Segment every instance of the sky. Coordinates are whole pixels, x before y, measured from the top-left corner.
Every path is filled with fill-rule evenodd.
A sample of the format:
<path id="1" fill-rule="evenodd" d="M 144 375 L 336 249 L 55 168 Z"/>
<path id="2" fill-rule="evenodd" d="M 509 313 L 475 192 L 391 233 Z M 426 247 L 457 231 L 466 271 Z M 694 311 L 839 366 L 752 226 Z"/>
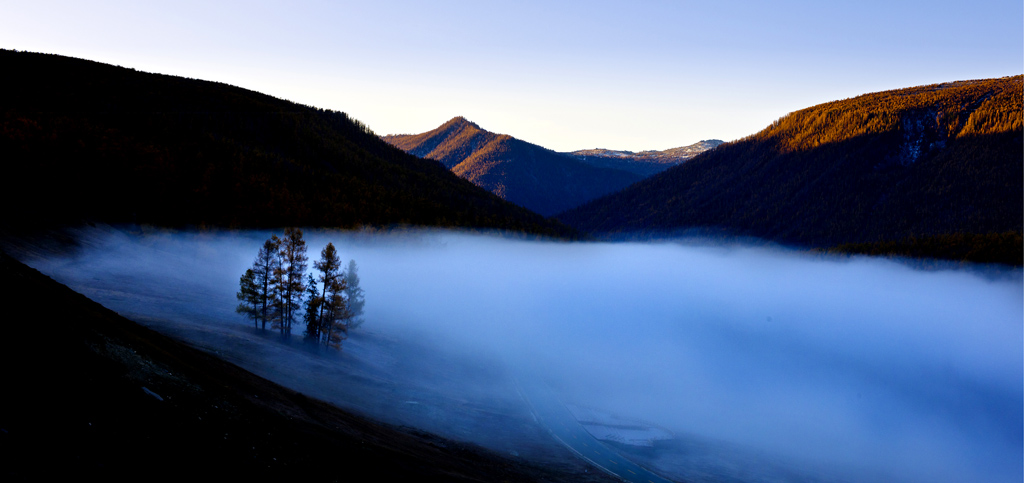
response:
<path id="1" fill-rule="evenodd" d="M 949 81 L 1018 75 L 1024 72 L 1024 5 L 1018 0 L 912 0 L 806 1 L 802 0 L 638 1 L 372 1 L 176 1 L 172 2 L 0 0 L 0 48 L 59 54 L 156 72 L 228 83 L 308 105 L 343 111 L 382 134 L 422 133 L 460 115 L 493 132 L 506 134 L 559 151 L 599 148 L 630 150 L 667 149 L 707 139 L 734 140 L 755 133 L 790 111 L 870 92 Z"/>

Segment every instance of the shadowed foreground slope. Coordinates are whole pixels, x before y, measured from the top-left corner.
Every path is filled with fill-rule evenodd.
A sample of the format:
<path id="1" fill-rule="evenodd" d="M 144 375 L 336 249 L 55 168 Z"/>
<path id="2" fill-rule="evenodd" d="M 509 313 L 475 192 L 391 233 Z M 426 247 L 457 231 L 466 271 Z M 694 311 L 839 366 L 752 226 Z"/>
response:
<path id="1" fill-rule="evenodd" d="M 878 243 L 937 236 L 947 240 L 973 239 L 969 235 L 1021 234 L 1023 189 L 1022 76 L 950 83 L 875 93 L 807 108 L 785 116 L 757 134 L 701 154 L 686 163 L 623 190 L 557 216 L 561 220 L 582 231 L 594 233 L 668 233 L 695 228 L 717 230 L 739 235 L 761 237 L 781 242 L 823 247 L 855 243 Z"/>
<path id="2" fill-rule="evenodd" d="M 10 318 L 1 344 L 3 397 L 0 401 L 0 469 L 6 481 L 45 480 L 73 476 L 135 481 L 161 479 L 177 476 L 228 477 L 234 480 L 290 479 L 321 481 L 350 480 L 433 481 L 610 481 L 572 458 L 559 468 L 536 468 L 522 462 L 504 459 L 477 447 L 376 423 L 281 387 L 211 355 L 143 328 L 0 253 L 0 302 L 29 309 L 22 317 Z"/>
<path id="3" fill-rule="evenodd" d="M 265 228 L 287 226 L 351 227 L 405 225 L 496 229 L 556 236 L 571 234 L 571 230 L 503 200 L 452 174 L 438 163 L 415 158 L 385 143 L 364 125 L 341 112 L 312 108 L 226 84 L 149 73 L 63 56 L 0 50 L 0 149 L 0 160 L 6 176 L 0 177 L 0 204 L 18 207 L 0 214 L 0 223 L 6 226 L 69 224 L 89 222 Z"/>

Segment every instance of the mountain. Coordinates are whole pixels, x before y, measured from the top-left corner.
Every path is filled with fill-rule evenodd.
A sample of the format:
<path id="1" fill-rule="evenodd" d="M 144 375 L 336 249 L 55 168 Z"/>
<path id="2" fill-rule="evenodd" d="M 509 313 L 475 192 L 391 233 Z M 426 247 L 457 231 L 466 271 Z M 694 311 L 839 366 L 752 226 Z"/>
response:
<path id="1" fill-rule="evenodd" d="M 397 150 L 345 113 L 308 107 L 225 84 L 150 73 L 62 56 L 2 50 L 0 66 L 7 75 L 0 76 L 0 155 L 6 175 L 0 179 L 0 202 L 7 206 L 0 223 L 8 228 L 98 221 L 108 223 L 241 227 L 316 226 L 340 227 L 412 225 L 512 230 L 551 236 L 572 236 L 572 230 L 505 201 L 456 176 L 443 167 Z"/>
<path id="2" fill-rule="evenodd" d="M 409 153 L 423 158 L 436 160 L 456 174 L 496 194 L 502 198 L 546 216 L 577 206 L 587 201 L 621 189 L 641 179 L 641 176 L 628 171 L 592 166 L 569 156 L 506 135 L 489 132 L 462 117 L 456 117 L 430 132 L 414 135 L 387 135 L 383 140 Z"/>
<path id="3" fill-rule="evenodd" d="M 649 150 L 636 153 L 629 151 L 619 151 L 604 149 L 593 149 L 573 151 L 566 154 L 593 166 L 624 170 L 646 177 L 659 173 L 671 167 L 682 163 L 705 151 L 713 149 L 724 142 L 720 140 L 703 140 L 691 145 L 659 151 Z"/>
<path id="4" fill-rule="evenodd" d="M 1022 76 L 996 79 L 956 82 L 875 93 L 807 108 L 782 117 L 757 134 L 725 144 L 623 190 L 561 214 L 557 218 L 582 231 L 607 235 L 630 233 L 648 235 L 698 229 L 765 238 L 785 243 L 822 247 L 845 244 L 890 242 L 915 238 L 1022 232 L 1022 178 Z"/>

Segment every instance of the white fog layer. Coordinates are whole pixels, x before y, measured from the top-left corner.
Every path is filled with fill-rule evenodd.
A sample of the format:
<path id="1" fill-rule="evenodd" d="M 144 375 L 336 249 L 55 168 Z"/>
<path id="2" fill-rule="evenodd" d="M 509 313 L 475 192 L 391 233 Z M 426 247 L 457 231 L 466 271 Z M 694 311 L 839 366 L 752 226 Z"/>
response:
<path id="1" fill-rule="evenodd" d="M 833 259 L 759 248 L 694 246 L 677 243 L 549 243 L 440 232 L 382 235 L 306 230 L 310 268 L 327 242 L 334 242 L 343 261 L 355 259 L 366 298 L 365 323 L 344 342 L 341 352 L 304 347 L 299 322 L 290 341 L 254 329 L 252 322 L 234 312 L 239 279 L 271 232 L 226 232 L 210 234 L 128 233 L 112 230 L 84 231 L 83 248 L 70 254 L 26 257 L 28 264 L 127 317 L 212 351 L 276 382 L 381 419 L 483 444 L 506 454 L 528 458 L 544 453 L 548 433 L 534 424 L 517 386 L 541 383 L 575 412 L 593 419 L 639 422 L 613 436 L 615 425 L 590 422 L 596 437 L 612 440 L 659 434 L 631 459 L 667 477 L 772 481 L 799 478 L 829 481 L 1021 481 L 1024 447 L 1024 295 L 1020 270 L 989 277 L 970 270 L 917 270 L 895 262 L 865 258 Z"/>

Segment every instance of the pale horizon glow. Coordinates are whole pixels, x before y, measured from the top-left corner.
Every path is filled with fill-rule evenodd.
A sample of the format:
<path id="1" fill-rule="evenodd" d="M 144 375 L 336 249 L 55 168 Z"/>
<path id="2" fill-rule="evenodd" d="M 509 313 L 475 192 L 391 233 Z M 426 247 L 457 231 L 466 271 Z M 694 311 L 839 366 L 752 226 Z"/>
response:
<path id="1" fill-rule="evenodd" d="M 877 91 L 944 82 L 1018 75 L 1024 71 L 1024 6 L 1019 2 L 886 1 L 836 2 L 785 1 L 768 3 L 748 1 L 553 2 L 525 1 L 481 4 L 467 1 L 295 2 L 181 2 L 158 4 L 118 1 L 5 2 L 0 12 L 0 48 L 59 54 L 161 73 L 233 84 L 296 102 L 346 112 L 380 134 L 422 133 L 460 115 L 491 131 L 506 134 L 559 151 L 598 148 L 629 150 L 668 149 L 707 139 L 733 140 L 754 134 L 787 113 L 824 102 Z"/>

